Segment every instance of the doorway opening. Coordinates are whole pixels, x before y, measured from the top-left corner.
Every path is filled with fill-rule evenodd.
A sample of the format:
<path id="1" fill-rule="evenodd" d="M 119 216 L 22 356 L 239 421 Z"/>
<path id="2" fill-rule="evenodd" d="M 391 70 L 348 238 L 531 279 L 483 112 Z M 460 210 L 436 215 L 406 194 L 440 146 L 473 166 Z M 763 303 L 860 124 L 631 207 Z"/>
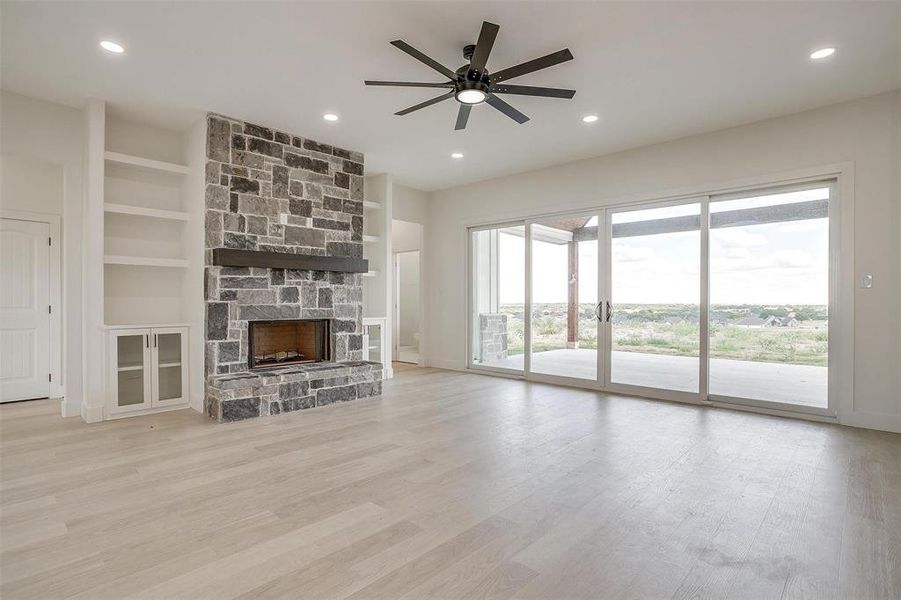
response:
<path id="1" fill-rule="evenodd" d="M 393 360 L 397 362 L 416 365 L 420 364 L 421 320 L 421 246 L 422 226 L 417 223 L 395 220 L 392 223 L 392 240 L 394 263 Z"/>

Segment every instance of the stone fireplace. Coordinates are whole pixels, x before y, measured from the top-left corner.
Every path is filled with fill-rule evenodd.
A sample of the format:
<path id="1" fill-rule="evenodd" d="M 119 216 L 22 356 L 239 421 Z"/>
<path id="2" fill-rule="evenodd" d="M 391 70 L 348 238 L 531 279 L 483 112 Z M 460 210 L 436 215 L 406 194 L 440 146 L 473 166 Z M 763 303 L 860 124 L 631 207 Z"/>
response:
<path id="1" fill-rule="evenodd" d="M 362 273 L 368 270 L 363 255 L 363 155 L 239 120 L 211 114 L 207 121 L 205 298 L 207 316 L 205 346 L 207 412 L 220 422 L 264 416 L 381 394 L 382 364 L 363 361 L 362 298 Z"/>

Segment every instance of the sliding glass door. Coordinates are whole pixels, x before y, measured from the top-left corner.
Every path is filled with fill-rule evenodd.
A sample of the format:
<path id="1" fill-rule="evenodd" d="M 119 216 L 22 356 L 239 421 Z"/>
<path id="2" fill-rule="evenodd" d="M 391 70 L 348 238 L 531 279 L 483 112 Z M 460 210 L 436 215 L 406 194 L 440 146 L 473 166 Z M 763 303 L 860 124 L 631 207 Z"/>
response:
<path id="1" fill-rule="evenodd" d="M 698 394 L 700 377 L 701 269 L 701 201 L 694 201 L 663 206 L 611 210 L 608 217 L 610 294 L 610 357 L 609 384 Z"/>
<path id="2" fill-rule="evenodd" d="M 565 214 L 470 230 L 469 367 L 500 371 L 546 382 L 560 380 L 590 387 L 662 398 L 700 402 L 708 400 L 823 414 L 834 411 L 829 402 L 829 302 L 834 296 L 830 265 L 835 265 L 837 224 L 834 181 L 795 186 L 707 196 L 658 203 L 615 207 L 582 214 Z"/>
<path id="3" fill-rule="evenodd" d="M 599 214 L 569 215 L 532 221 L 528 227 L 530 244 L 529 249 L 530 281 L 529 374 L 558 377 L 597 383 L 599 370 L 599 320 L 598 316 L 600 292 L 599 263 Z"/>
<path id="4" fill-rule="evenodd" d="M 830 220 L 829 213 L 831 185 L 821 184 L 798 189 L 779 190 L 711 197 L 710 206 L 710 335 L 709 390 L 711 397 L 765 402 L 802 408 L 824 409 L 828 408 L 828 352 Z"/>

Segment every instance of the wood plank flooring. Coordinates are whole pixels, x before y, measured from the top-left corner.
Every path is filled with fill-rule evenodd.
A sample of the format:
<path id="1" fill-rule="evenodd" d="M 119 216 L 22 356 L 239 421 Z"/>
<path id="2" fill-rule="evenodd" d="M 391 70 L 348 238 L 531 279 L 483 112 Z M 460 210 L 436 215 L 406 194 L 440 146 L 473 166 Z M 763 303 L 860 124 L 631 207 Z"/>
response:
<path id="1" fill-rule="evenodd" d="M 59 417 L 57 403 L 38 401 L 0 406 L 0 594 L 4 599 L 209 598 L 435 599 L 466 598 L 566 599 L 591 598 L 901 599 L 901 436 L 738 412 L 611 396 L 586 391 L 455 372 L 400 367 L 381 397 L 223 426 L 188 410 L 90 425 Z"/>

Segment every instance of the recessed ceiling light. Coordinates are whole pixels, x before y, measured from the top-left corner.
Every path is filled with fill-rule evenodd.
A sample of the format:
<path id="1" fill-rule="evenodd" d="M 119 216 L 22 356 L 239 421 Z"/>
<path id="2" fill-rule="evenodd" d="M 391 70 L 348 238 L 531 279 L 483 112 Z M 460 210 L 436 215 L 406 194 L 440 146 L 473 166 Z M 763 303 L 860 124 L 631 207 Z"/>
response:
<path id="1" fill-rule="evenodd" d="M 811 59 L 817 60 L 829 57 L 835 53 L 835 48 L 831 47 L 822 48 L 815 51 L 810 54 Z"/>
<path id="2" fill-rule="evenodd" d="M 462 159 L 464 155 L 460 152 L 453 152 L 451 155 L 452 158 L 457 159 Z"/>
<path id="3" fill-rule="evenodd" d="M 121 45 L 112 41 L 106 40 L 100 41 L 100 46 L 104 49 L 112 53 L 120 54 L 124 52 L 124 47 Z"/>
<path id="4" fill-rule="evenodd" d="M 593 123 L 597 121 L 599 117 L 596 115 L 591 114 L 593 115 L 587 115 L 582 118 L 582 121 L 586 123 Z"/>
<path id="5" fill-rule="evenodd" d="M 340 118 L 335 114 L 331 113 L 327 113 L 323 115 L 323 117 L 326 121 L 330 121 L 333 122 L 338 120 Z"/>

